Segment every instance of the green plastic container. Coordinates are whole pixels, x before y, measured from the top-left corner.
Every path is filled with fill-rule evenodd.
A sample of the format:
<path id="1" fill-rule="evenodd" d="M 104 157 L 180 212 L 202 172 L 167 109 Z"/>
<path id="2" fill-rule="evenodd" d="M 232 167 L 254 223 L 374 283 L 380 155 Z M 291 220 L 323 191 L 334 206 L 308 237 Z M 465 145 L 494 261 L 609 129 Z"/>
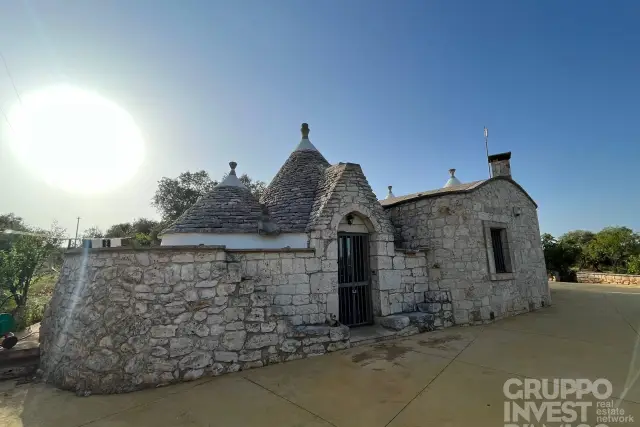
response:
<path id="1" fill-rule="evenodd" d="M 14 319 L 12 315 L 8 313 L 0 313 L 0 336 L 10 332 L 13 332 L 15 328 L 15 323 Z"/>

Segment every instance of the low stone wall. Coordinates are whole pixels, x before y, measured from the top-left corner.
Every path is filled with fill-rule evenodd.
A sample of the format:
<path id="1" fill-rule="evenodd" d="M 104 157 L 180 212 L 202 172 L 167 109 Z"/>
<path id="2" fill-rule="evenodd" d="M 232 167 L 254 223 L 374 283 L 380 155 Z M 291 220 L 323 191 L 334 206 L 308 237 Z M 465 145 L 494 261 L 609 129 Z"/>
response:
<path id="1" fill-rule="evenodd" d="M 216 375 L 306 357 L 349 347 L 349 329 L 344 326 L 329 327 L 323 314 L 326 297 L 311 292 L 304 265 L 312 254 L 309 250 L 262 252 L 255 254 L 209 247 L 177 250 L 161 248 L 144 251 L 120 248 L 76 251 L 67 254 L 55 292 L 45 314 L 40 331 L 42 368 L 44 380 L 64 389 L 96 393 L 118 393 L 161 384 L 194 379 L 204 375 Z M 288 274 L 260 273 L 260 262 L 295 266 Z M 256 257 L 260 258 L 256 271 L 246 266 Z"/>
<path id="2" fill-rule="evenodd" d="M 613 284 L 625 285 L 640 286 L 640 275 L 612 274 L 614 273 L 601 273 L 595 272 L 581 271 L 576 274 L 578 283 L 590 283 Z"/>
<path id="3" fill-rule="evenodd" d="M 447 290 L 434 290 L 425 292 L 425 303 L 418 306 L 420 310 L 432 314 L 434 317 L 434 325 L 436 328 L 445 327 L 449 327 L 454 325 L 453 309 L 451 292 Z"/>

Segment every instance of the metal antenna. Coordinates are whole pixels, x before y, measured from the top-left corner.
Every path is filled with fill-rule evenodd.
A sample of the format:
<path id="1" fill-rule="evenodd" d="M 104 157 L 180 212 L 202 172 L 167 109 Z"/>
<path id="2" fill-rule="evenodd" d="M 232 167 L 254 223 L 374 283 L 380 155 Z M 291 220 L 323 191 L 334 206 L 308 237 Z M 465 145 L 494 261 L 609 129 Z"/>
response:
<path id="1" fill-rule="evenodd" d="M 77 217 L 77 224 L 75 236 L 74 243 L 76 245 L 78 244 L 78 240 L 79 224 L 81 218 L 79 217 Z"/>
<path id="2" fill-rule="evenodd" d="M 11 73 L 8 65 L 6 59 L 2 53 L 1 51 L 0 54 L 0 58 L 4 64 L 5 69 L 10 81 L 12 85 L 17 98 L 20 104 L 22 104 L 22 100 L 15 84 L 15 82 Z"/>
<path id="3" fill-rule="evenodd" d="M 488 139 L 488 130 L 485 125 L 484 129 L 485 147 L 487 159 L 488 168 L 489 174 L 489 178 L 491 178 L 491 165 L 489 164 Z"/>

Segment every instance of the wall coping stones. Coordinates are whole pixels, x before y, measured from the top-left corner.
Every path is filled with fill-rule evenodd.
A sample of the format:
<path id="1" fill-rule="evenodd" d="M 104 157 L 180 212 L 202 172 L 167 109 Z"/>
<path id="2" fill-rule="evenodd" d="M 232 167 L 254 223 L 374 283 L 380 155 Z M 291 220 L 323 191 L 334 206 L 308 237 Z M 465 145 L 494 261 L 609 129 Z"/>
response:
<path id="1" fill-rule="evenodd" d="M 173 251 L 178 250 L 182 251 L 197 250 L 207 250 L 218 251 L 225 250 L 226 246 L 222 245 L 204 245 L 200 246 L 192 245 L 187 246 L 164 246 L 142 247 L 122 246 L 118 247 L 94 248 L 73 248 L 69 249 L 64 253 L 69 254 L 77 254 L 101 252 L 111 252 L 115 253 L 120 252 L 154 252 Z"/>
<path id="2" fill-rule="evenodd" d="M 617 285 L 629 286 L 636 287 L 640 287 L 640 275 L 636 275 L 613 273 L 600 272 L 578 271 L 576 274 L 576 280 L 580 283 L 593 283 Z"/>
<path id="3" fill-rule="evenodd" d="M 580 275 L 584 275 L 605 276 L 616 276 L 621 277 L 636 278 L 640 279 L 640 275 L 625 274 L 617 273 L 598 272 L 584 271 L 579 271 L 575 274 Z"/>
<path id="4" fill-rule="evenodd" d="M 253 248 L 245 249 L 227 249 L 225 245 L 186 245 L 182 246 L 165 246 L 143 247 L 132 247 L 128 246 L 99 248 L 75 248 L 69 249 L 64 253 L 69 254 L 82 254 L 86 252 L 90 253 L 101 252 L 138 252 L 173 251 L 178 250 L 182 251 L 195 250 L 223 251 L 233 253 L 250 253 L 254 252 L 277 253 L 300 252 L 312 253 L 316 250 L 313 248 L 292 248 L 270 249 Z"/>
<path id="5" fill-rule="evenodd" d="M 292 248 L 270 249 L 261 249 L 255 248 L 257 249 L 225 249 L 226 252 L 241 253 L 263 252 L 268 253 L 281 253 L 298 252 L 315 253 L 315 248 Z"/>

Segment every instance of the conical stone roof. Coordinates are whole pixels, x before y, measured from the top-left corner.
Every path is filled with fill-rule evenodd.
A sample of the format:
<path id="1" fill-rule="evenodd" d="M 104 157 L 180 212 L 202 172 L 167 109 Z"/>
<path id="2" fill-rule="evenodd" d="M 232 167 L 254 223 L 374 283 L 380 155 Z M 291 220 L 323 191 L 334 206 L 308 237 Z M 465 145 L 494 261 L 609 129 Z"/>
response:
<path id="1" fill-rule="evenodd" d="M 317 187 L 324 170 L 329 166 L 328 162 L 309 140 L 309 126 L 303 122 L 301 130 L 303 138 L 276 175 L 264 192 L 260 201 L 268 208 L 271 218 L 282 232 L 305 232 L 313 206 Z"/>
<path id="2" fill-rule="evenodd" d="M 252 194 L 248 188 L 241 183 L 236 174 L 235 169 L 237 165 L 234 161 L 230 163 L 231 170 L 225 179 L 208 193 L 200 198 L 189 208 L 168 228 L 161 234 L 186 233 L 264 233 L 271 234 L 279 232 L 271 223 L 267 211 Z"/>

